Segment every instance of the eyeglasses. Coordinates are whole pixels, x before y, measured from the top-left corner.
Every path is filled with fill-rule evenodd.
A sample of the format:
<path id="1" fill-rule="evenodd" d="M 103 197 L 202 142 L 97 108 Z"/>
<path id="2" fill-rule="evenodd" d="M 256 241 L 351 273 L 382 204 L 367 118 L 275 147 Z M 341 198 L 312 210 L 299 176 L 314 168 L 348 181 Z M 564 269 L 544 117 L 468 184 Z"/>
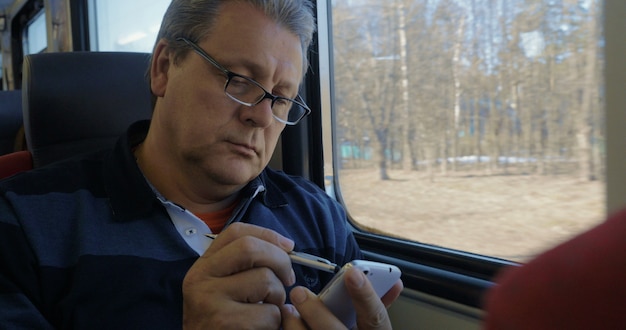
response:
<path id="1" fill-rule="evenodd" d="M 306 105 L 300 95 L 297 95 L 297 99 L 292 99 L 280 96 L 273 95 L 262 87 L 261 84 L 252 79 L 242 75 L 232 72 L 225 68 L 195 43 L 185 38 L 180 37 L 175 40 L 182 41 L 192 47 L 195 52 L 222 72 L 227 78 L 224 87 L 224 93 L 231 99 L 243 105 L 252 107 L 266 99 L 270 99 L 273 116 L 276 120 L 287 125 L 294 125 L 311 112 L 310 108 Z"/>

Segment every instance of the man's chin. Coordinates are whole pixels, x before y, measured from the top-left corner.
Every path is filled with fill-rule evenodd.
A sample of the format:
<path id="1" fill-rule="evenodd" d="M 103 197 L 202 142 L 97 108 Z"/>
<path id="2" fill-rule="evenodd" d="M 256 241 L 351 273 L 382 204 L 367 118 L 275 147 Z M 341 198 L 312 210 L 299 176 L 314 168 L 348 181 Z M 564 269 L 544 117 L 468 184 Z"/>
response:
<path id="1" fill-rule="evenodd" d="M 214 172 L 214 180 L 224 185 L 243 186 L 250 182 L 260 174 L 260 170 L 253 169 L 249 166 L 238 166 L 235 164 L 231 165 L 227 165 L 215 174 Z"/>

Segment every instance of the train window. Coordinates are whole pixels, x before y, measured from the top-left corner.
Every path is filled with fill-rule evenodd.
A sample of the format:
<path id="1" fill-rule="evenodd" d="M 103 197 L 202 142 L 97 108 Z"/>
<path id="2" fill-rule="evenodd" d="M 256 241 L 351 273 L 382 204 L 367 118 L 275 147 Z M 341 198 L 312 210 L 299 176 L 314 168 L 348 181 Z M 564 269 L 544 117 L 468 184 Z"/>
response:
<path id="1" fill-rule="evenodd" d="M 45 11 L 41 10 L 37 15 L 33 17 L 24 30 L 23 35 L 23 54 L 31 54 L 43 52 L 47 47 L 47 39 L 46 18 Z"/>
<path id="2" fill-rule="evenodd" d="M 89 0 L 89 6 L 91 51 L 119 51 L 142 52 L 150 52 L 154 45 L 161 21 L 170 0 L 135 0 L 131 1 L 121 0 Z"/>
<path id="3" fill-rule="evenodd" d="M 331 2 L 332 28 L 334 168 L 325 175 L 334 178 L 332 190 L 342 200 L 355 225 L 362 229 L 419 242 L 522 262 L 542 251 L 598 223 L 605 215 L 603 67 L 600 1 L 444 0 L 336 0 Z"/>

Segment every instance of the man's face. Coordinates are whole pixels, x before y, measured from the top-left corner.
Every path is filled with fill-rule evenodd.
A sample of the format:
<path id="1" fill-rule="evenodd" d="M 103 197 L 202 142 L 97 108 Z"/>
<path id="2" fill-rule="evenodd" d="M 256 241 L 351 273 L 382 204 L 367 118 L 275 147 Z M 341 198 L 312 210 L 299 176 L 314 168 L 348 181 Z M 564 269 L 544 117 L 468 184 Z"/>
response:
<path id="1" fill-rule="evenodd" d="M 233 185 L 244 185 L 259 174 L 269 161 L 284 125 L 272 117 L 271 100 L 267 99 L 252 107 L 241 105 L 224 94 L 225 75 L 195 52 L 191 50 L 185 58 L 176 65 L 169 64 L 164 84 L 153 84 L 153 92 L 160 97 L 154 115 L 151 130 L 157 130 L 162 137 L 166 136 L 164 151 L 172 154 L 183 170 L 188 170 L 195 175 L 203 175 L 220 184 Z M 207 39 L 198 41 L 198 46 L 230 71 L 249 77 L 257 81 L 270 93 L 295 99 L 302 76 L 302 52 L 299 38 L 268 18 L 261 12 L 245 4 L 235 2 L 225 4 Z"/>

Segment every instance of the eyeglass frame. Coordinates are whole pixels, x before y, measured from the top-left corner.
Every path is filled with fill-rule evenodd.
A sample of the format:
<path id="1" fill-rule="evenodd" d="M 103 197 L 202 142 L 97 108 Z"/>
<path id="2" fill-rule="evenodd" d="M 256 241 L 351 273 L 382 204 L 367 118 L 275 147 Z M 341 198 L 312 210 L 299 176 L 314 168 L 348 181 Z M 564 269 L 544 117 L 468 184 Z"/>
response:
<path id="1" fill-rule="evenodd" d="M 311 109 L 307 106 L 302 98 L 299 94 L 295 96 L 299 99 L 293 99 L 275 95 L 269 92 L 258 82 L 251 78 L 231 71 L 227 69 L 194 42 L 184 37 L 178 37 L 175 41 L 182 41 L 191 47 L 199 55 L 224 74 L 226 75 L 226 80 L 223 90 L 226 96 L 240 104 L 251 107 L 255 106 L 267 99 L 271 99 L 271 108 L 273 108 L 275 101 L 281 99 L 291 102 L 296 105 L 301 107 L 304 111 L 298 119 L 294 121 L 285 120 L 279 117 L 272 111 L 272 116 L 278 121 L 286 125 L 295 125 L 301 121 L 305 117 L 311 113 Z M 228 93 L 226 90 L 230 82 L 233 77 L 241 78 L 260 88 L 264 92 L 263 96 L 253 103 L 245 102 Z M 289 110 L 290 112 L 293 108 L 293 104 Z"/>

